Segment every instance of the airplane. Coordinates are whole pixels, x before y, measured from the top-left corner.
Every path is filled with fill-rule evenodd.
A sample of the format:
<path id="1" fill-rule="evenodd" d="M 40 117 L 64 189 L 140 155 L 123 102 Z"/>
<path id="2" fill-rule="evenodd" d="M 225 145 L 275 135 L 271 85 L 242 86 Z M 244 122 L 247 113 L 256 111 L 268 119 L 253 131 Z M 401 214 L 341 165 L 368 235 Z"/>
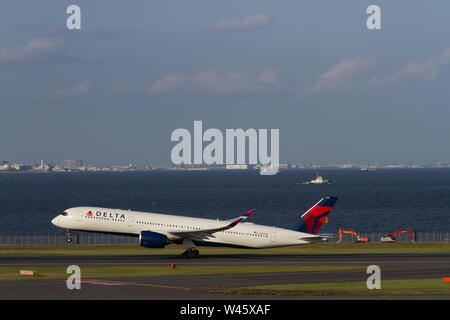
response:
<path id="1" fill-rule="evenodd" d="M 338 198 L 330 195 L 320 200 L 299 218 L 287 229 L 244 222 L 256 209 L 249 210 L 246 214 L 230 220 L 209 219 L 125 210 L 94 207 L 78 207 L 67 209 L 51 221 L 53 225 L 66 229 L 68 242 L 72 242 L 71 231 L 83 231 L 112 234 L 117 234 L 138 237 L 140 246 L 151 248 L 163 248 L 170 243 L 183 244 L 187 249 L 181 256 L 187 258 L 195 258 L 200 254 L 195 246 L 208 246 L 248 248 L 269 248 L 305 244 L 324 241 L 324 238 L 317 234 L 323 223 L 327 222 L 327 218 Z"/>

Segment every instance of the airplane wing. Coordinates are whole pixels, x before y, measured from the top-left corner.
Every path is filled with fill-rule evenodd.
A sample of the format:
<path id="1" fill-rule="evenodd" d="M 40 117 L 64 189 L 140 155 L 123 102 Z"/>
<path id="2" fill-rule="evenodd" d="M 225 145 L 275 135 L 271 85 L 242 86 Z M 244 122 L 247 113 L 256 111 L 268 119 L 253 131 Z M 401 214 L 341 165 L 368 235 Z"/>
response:
<path id="1" fill-rule="evenodd" d="M 199 241 L 215 237 L 213 236 L 214 233 L 226 230 L 232 228 L 238 224 L 242 221 L 248 218 L 256 209 L 253 209 L 248 211 L 245 215 L 233 219 L 222 221 L 228 224 L 220 227 L 214 228 L 197 230 L 185 231 L 169 231 L 170 234 L 177 236 L 181 238 L 185 238 L 193 240 L 197 240 Z"/>

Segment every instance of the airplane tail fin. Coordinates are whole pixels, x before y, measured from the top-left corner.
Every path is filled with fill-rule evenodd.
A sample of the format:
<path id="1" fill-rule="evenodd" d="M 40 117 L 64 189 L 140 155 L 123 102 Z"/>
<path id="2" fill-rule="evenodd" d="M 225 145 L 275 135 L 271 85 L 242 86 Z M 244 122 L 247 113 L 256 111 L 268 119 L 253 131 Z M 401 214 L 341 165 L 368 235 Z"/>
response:
<path id="1" fill-rule="evenodd" d="M 311 208 L 302 215 L 295 223 L 291 225 L 289 229 L 301 232 L 313 234 L 317 234 L 319 230 L 322 225 L 326 220 L 329 213 L 330 213 L 338 198 L 332 196 L 328 196 L 323 198 Z"/>

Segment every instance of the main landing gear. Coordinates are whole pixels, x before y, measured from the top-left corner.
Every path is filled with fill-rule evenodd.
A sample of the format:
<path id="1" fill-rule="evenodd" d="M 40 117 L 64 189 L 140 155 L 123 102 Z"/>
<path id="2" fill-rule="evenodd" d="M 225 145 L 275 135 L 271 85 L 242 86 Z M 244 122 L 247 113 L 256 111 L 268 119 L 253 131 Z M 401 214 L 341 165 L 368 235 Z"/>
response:
<path id="1" fill-rule="evenodd" d="M 184 253 L 183 251 L 182 256 L 184 258 L 197 258 L 199 254 L 199 251 L 195 249 L 191 248 L 187 249 Z"/>
<path id="2" fill-rule="evenodd" d="M 67 239 L 67 243 L 71 243 L 72 241 L 71 232 L 70 230 L 66 230 Z"/>
<path id="3" fill-rule="evenodd" d="M 182 253 L 182 257 L 185 258 L 197 258 L 199 254 L 199 251 L 195 249 L 195 245 L 192 240 L 188 239 L 184 239 L 183 242 L 183 246 L 184 244 L 187 248 L 187 250 L 186 251 Z"/>

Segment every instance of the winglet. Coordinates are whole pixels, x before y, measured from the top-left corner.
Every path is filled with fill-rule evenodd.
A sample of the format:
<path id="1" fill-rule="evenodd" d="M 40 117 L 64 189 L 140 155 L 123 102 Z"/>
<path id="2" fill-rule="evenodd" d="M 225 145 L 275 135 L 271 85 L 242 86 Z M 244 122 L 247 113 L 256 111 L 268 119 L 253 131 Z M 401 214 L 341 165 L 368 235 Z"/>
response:
<path id="1" fill-rule="evenodd" d="M 253 212 L 257 209 L 252 209 L 248 211 L 245 216 L 248 217 L 253 214 Z"/>
<path id="2" fill-rule="evenodd" d="M 230 225 L 232 227 L 233 227 L 242 221 L 246 219 L 251 215 L 253 214 L 253 212 L 257 209 L 253 209 L 249 210 L 244 216 L 241 216 L 235 219 L 234 220 Z"/>

